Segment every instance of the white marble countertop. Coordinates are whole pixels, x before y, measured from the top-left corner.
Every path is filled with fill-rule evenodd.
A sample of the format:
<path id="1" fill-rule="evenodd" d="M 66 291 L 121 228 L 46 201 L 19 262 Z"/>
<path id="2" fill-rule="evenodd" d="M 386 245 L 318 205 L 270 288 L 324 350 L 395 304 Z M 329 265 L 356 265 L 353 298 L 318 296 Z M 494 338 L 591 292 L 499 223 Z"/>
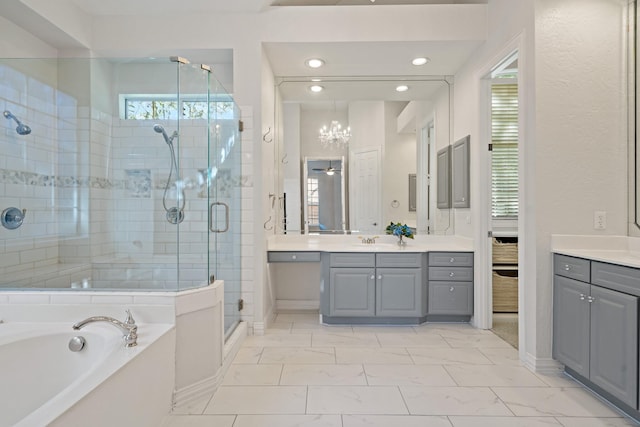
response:
<path id="1" fill-rule="evenodd" d="M 552 252 L 565 255 L 631 267 L 640 268 L 640 239 L 626 236 L 585 236 L 553 235 L 551 243 Z"/>
<path id="2" fill-rule="evenodd" d="M 453 236 L 415 236 L 415 239 L 406 239 L 406 245 L 398 246 L 396 237 L 386 235 L 377 237 L 375 245 L 362 243 L 362 238 L 370 238 L 374 235 L 278 235 L 269 237 L 267 245 L 267 251 L 307 251 L 330 252 L 418 252 L 441 251 L 470 252 L 474 251 L 472 239 Z"/>

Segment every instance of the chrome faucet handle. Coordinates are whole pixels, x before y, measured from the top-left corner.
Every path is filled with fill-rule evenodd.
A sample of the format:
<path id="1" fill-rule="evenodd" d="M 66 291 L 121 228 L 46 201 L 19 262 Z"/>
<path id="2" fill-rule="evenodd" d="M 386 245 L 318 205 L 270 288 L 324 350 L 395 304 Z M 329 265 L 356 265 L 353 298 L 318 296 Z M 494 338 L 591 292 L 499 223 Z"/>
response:
<path id="1" fill-rule="evenodd" d="M 131 312 L 128 308 L 126 311 L 127 317 L 124 323 L 128 325 L 135 325 L 135 321 L 133 317 L 132 316 Z"/>
<path id="2" fill-rule="evenodd" d="M 137 345 L 137 337 L 138 339 L 137 330 L 137 326 L 133 317 L 130 310 L 128 308 L 126 311 L 127 317 L 125 320 L 124 324 L 128 326 L 129 330 L 124 336 L 125 346 L 128 347 L 133 347 Z"/>

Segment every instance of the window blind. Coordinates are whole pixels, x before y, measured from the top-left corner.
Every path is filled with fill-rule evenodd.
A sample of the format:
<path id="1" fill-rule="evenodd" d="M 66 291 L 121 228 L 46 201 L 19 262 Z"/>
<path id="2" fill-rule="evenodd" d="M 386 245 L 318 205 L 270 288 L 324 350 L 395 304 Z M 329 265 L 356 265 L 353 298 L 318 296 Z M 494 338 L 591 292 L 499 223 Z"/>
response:
<path id="1" fill-rule="evenodd" d="M 516 83 L 501 83 L 492 84 L 491 124 L 492 160 L 492 217 L 497 218 L 512 218 L 518 216 L 518 87 Z"/>

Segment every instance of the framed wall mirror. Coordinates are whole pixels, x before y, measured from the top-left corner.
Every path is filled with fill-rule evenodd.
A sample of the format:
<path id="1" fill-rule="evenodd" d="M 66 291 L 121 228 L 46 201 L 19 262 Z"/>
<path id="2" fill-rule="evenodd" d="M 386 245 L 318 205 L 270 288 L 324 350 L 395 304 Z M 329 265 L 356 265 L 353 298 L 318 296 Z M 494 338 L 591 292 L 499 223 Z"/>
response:
<path id="1" fill-rule="evenodd" d="M 323 78 L 318 82 L 305 77 L 276 77 L 275 99 L 276 131 L 273 145 L 276 173 L 275 187 L 284 203 L 277 212 L 277 233 L 368 233 L 383 234 L 388 222 L 402 222 L 414 227 L 418 234 L 454 234 L 453 213 L 450 208 L 438 209 L 436 205 L 436 151 L 450 145 L 451 126 L 450 117 L 452 86 L 447 76 L 409 76 L 405 77 L 337 77 Z M 332 180 L 334 192 L 331 198 L 318 187 L 319 200 L 311 200 L 310 187 L 328 180 L 326 176 L 314 176 L 313 170 L 328 168 L 330 160 L 332 168 L 340 164 L 340 174 L 333 174 Z M 406 174 L 415 174 L 415 199 L 410 200 Z M 403 93 L 395 89 L 402 85 L 409 87 Z M 322 86 L 321 91 L 313 92 L 312 85 Z M 326 223 L 320 220 L 321 212 Z"/>

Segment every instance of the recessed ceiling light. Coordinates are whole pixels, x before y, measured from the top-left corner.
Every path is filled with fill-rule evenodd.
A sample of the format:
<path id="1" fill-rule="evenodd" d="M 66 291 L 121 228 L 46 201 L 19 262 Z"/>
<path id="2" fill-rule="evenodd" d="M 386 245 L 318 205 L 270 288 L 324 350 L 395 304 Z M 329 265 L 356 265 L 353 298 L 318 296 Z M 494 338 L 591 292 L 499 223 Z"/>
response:
<path id="1" fill-rule="evenodd" d="M 410 88 L 406 85 L 400 85 L 396 87 L 396 91 L 399 92 L 404 92 L 408 90 Z"/>
<path id="2" fill-rule="evenodd" d="M 325 62 L 321 59 L 315 58 L 311 58 L 313 59 L 309 59 L 306 61 L 306 65 L 311 68 L 318 68 L 323 66 Z"/>
<path id="3" fill-rule="evenodd" d="M 314 82 L 320 82 L 323 80 L 319 78 L 312 78 L 311 81 Z"/>
<path id="4" fill-rule="evenodd" d="M 423 57 L 417 57 L 412 60 L 412 64 L 418 66 L 427 64 L 429 62 L 429 58 Z"/>
<path id="5" fill-rule="evenodd" d="M 313 85 L 309 87 L 310 90 L 315 93 L 318 93 L 324 90 L 324 87 L 320 85 Z"/>

